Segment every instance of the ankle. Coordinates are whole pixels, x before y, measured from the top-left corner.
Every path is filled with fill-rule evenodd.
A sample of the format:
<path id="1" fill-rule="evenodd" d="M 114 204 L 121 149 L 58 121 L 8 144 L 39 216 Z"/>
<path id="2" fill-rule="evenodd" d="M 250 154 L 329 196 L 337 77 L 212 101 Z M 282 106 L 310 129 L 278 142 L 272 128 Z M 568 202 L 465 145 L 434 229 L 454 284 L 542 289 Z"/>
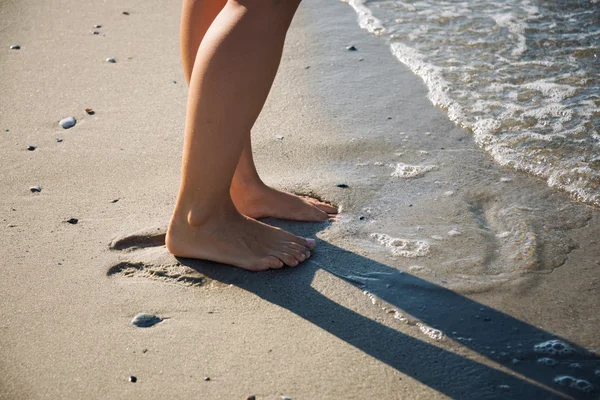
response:
<path id="1" fill-rule="evenodd" d="M 221 203 L 211 207 L 205 204 L 199 205 L 195 205 L 185 208 L 176 208 L 172 218 L 172 224 L 183 225 L 193 228 L 198 228 L 204 226 L 211 221 L 215 219 L 231 218 L 239 214 L 231 199 L 225 199 Z"/>

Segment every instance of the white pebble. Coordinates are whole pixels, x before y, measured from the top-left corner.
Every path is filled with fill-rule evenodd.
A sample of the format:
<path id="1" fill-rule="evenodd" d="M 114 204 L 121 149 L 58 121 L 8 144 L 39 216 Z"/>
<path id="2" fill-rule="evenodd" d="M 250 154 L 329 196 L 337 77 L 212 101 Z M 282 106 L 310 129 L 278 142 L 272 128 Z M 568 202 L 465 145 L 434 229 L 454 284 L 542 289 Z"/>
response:
<path id="1" fill-rule="evenodd" d="M 76 125 L 77 120 L 73 117 L 68 117 L 59 121 L 59 125 L 63 127 L 64 129 L 68 129 Z"/>

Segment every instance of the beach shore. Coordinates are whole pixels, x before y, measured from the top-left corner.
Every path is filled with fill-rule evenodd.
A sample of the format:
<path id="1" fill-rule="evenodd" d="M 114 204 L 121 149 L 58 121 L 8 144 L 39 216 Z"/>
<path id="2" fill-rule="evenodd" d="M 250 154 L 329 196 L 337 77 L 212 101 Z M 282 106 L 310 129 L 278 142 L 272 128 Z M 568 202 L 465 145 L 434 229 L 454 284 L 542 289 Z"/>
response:
<path id="1" fill-rule="evenodd" d="M 179 4 L 108 0 L 96 5 L 64 0 L 49 3 L 25 0 L 0 3 L 0 64 L 2 68 L 0 112 L 0 265 L 4 275 L 0 282 L 0 399 L 125 398 L 282 399 L 285 395 L 293 399 L 594 398 L 600 392 L 599 322 L 600 212 L 548 187 L 539 179 L 500 167 L 473 142 L 472 136 L 449 121 L 445 112 L 430 105 L 424 83 L 394 58 L 385 42 L 359 29 L 353 9 L 338 1 L 304 0 L 289 33 L 280 71 L 264 110 L 253 132 L 256 163 L 265 181 L 275 187 L 318 197 L 342 207 L 341 222 L 312 224 L 267 221 L 299 234 L 319 239 L 313 257 L 299 267 L 257 274 L 200 261 L 178 260 L 169 255 L 161 242 L 178 190 L 187 90 L 179 59 Z M 163 321 L 150 328 L 137 328 L 129 322 L 141 312 L 156 314 Z M 564 375 L 592 384 L 591 392 L 569 387 L 570 381 L 554 381 Z M 561 353 L 541 344 L 558 339 L 566 350 Z M 72 116 L 78 123 L 64 130 L 57 121 Z M 552 367 L 539 361 L 545 357 L 556 361 Z"/>

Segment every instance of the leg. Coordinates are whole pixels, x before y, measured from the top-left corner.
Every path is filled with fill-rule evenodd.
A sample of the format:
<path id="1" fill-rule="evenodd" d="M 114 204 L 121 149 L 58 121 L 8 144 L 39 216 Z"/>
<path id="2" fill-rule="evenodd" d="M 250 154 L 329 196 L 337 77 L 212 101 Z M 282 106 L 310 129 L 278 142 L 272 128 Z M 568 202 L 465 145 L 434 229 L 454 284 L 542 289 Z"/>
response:
<path id="1" fill-rule="evenodd" d="M 187 106 L 181 184 L 174 212 L 166 237 L 167 248 L 176 256 L 205 259 L 225 263 L 252 270 L 262 270 L 287 265 L 294 266 L 310 255 L 309 251 L 315 244 L 314 240 L 301 238 L 244 216 L 237 211 L 230 196 L 230 186 L 245 143 L 245 139 L 263 106 L 276 73 L 286 33 L 300 0 L 230 0 L 222 9 L 204 36 L 198 50 L 191 77 Z"/>
<path id="2" fill-rule="evenodd" d="M 250 132 L 248 132 L 242 153 L 234 175 L 231 190 L 232 200 L 237 209 L 243 214 L 252 218 L 275 217 L 283 219 L 306 221 L 315 221 L 326 220 L 328 217 L 327 213 L 333 214 L 338 212 L 336 208 L 312 198 L 302 198 L 292 194 L 279 191 L 264 184 L 257 173 L 252 154 Z M 181 51 L 183 68 L 186 79 L 189 85 L 198 48 L 213 21 L 226 4 L 226 0 L 184 0 L 181 24 Z"/>

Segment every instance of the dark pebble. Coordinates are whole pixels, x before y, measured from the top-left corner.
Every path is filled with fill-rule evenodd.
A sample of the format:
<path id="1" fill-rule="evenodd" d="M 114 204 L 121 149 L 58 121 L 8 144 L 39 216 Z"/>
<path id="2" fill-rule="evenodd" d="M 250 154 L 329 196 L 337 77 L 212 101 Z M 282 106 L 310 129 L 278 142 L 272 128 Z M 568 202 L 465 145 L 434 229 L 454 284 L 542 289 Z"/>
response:
<path id="1" fill-rule="evenodd" d="M 153 326 L 161 322 L 163 320 L 162 319 L 152 314 L 144 313 L 140 313 L 135 316 L 131 322 L 131 324 L 138 327 L 145 328 Z"/>
<path id="2" fill-rule="evenodd" d="M 5 132 L 9 132 L 9 129 L 5 128 L 4 130 Z"/>
<path id="3" fill-rule="evenodd" d="M 485 317 L 484 320 L 486 322 L 490 322 L 492 319 L 489 317 Z"/>
<path id="4" fill-rule="evenodd" d="M 247 400 L 256 400 L 256 396 L 255 395 L 251 395 L 247 397 Z"/>
<path id="5" fill-rule="evenodd" d="M 102 28 L 102 25 L 94 25 L 94 28 L 97 29 Z"/>
<path id="6" fill-rule="evenodd" d="M 94 35 L 98 35 L 101 33 L 97 31 L 92 31 L 92 34 Z"/>
<path id="7" fill-rule="evenodd" d="M 348 188 L 350 187 L 346 184 L 336 184 L 335 186 L 339 188 Z"/>
<path id="8" fill-rule="evenodd" d="M 116 59 L 112 58 L 108 58 L 107 57 L 106 62 L 112 63 L 116 63 Z"/>
<path id="9" fill-rule="evenodd" d="M 210 381 L 211 379 L 211 378 L 207 376 L 208 377 L 204 377 L 204 381 Z"/>
<path id="10" fill-rule="evenodd" d="M 63 141 L 61 138 L 56 138 L 56 142 L 60 142 L 59 143 Z"/>
<path id="11" fill-rule="evenodd" d="M 129 376 L 129 382 L 133 383 L 137 382 L 137 378 L 134 376 Z"/>
<path id="12" fill-rule="evenodd" d="M 367 218 L 365 216 L 361 216 L 360 215 L 359 220 L 363 221 Z"/>
<path id="13" fill-rule="evenodd" d="M 21 48 L 20 45 L 11 45 L 10 48 L 12 50 L 19 50 Z"/>
<path id="14" fill-rule="evenodd" d="M 409 204 L 409 207 L 413 207 L 413 204 Z"/>
<path id="15" fill-rule="evenodd" d="M 70 224 L 76 224 L 78 223 L 78 219 L 74 218 L 70 218 L 65 221 L 66 222 Z"/>
<path id="16" fill-rule="evenodd" d="M 346 50 L 351 51 L 357 51 L 358 49 L 353 45 L 346 47 Z"/>
<path id="17" fill-rule="evenodd" d="M 28 189 L 32 192 L 41 192 L 41 187 L 39 186 L 33 186 Z"/>
<path id="18" fill-rule="evenodd" d="M 310 66 L 306 66 L 305 69 L 310 69 Z"/>
<path id="19" fill-rule="evenodd" d="M 94 115 L 95 113 L 96 112 L 92 109 L 88 107 L 89 108 L 85 108 L 86 113 L 89 115 Z"/>
<path id="20" fill-rule="evenodd" d="M 123 15 L 130 15 L 130 13 L 126 11 L 122 12 Z"/>
<path id="21" fill-rule="evenodd" d="M 176 84 L 178 82 L 175 80 L 173 80 L 173 83 Z"/>
<path id="22" fill-rule="evenodd" d="M 390 120 L 393 118 L 390 116 L 388 116 L 387 119 Z"/>
<path id="23" fill-rule="evenodd" d="M 120 200 L 119 199 L 115 199 L 110 202 L 112 203 L 116 203 Z"/>
<path id="24" fill-rule="evenodd" d="M 149 349 L 143 349 L 143 353 L 146 353 L 148 350 Z"/>
<path id="25" fill-rule="evenodd" d="M 37 148 L 34 146 L 29 146 L 28 145 L 27 150 L 32 151 L 33 151 Z"/>

